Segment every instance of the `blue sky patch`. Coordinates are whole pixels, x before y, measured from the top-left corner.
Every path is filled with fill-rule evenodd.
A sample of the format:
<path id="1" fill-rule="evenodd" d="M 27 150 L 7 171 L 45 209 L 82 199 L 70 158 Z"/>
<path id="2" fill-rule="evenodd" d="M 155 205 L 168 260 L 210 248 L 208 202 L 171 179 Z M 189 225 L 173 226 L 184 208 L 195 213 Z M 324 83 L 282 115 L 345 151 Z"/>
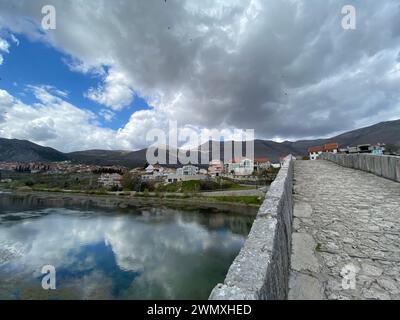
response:
<path id="1" fill-rule="evenodd" d="M 27 86 L 51 85 L 57 89 L 68 93 L 68 97 L 64 98 L 64 100 L 82 109 L 87 109 L 98 115 L 100 114 L 102 110 L 107 108 L 85 97 L 85 93 L 91 88 L 97 88 L 102 80 L 100 76 L 95 74 L 85 74 L 73 71 L 69 67 L 65 62 L 71 60 L 67 55 L 42 42 L 33 42 L 24 36 L 18 34 L 19 45 L 10 41 L 9 53 L 4 55 L 4 61 L 0 68 L 0 87 L 6 90 L 11 94 L 27 104 L 32 104 L 37 102 L 34 96 L 27 90 Z M 147 102 L 136 94 L 133 102 L 121 111 L 109 110 L 116 114 L 110 122 L 99 115 L 99 122 L 102 127 L 110 128 L 115 130 L 124 126 L 134 112 L 141 110 L 149 109 Z M 108 67 L 104 67 L 106 72 Z"/>

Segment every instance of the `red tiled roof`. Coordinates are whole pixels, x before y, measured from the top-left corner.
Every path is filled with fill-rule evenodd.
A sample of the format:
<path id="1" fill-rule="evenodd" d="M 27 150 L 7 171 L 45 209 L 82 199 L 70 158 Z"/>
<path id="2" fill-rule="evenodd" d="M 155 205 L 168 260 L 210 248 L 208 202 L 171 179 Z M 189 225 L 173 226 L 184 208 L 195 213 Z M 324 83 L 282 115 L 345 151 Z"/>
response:
<path id="1" fill-rule="evenodd" d="M 241 157 L 236 157 L 232 159 L 231 158 L 231 163 L 239 163 L 244 160 L 249 158 Z"/>
<path id="2" fill-rule="evenodd" d="M 317 146 L 309 148 L 309 153 L 313 153 L 316 152 L 314 153 L 322 152 L 324 151 L 324 147 L 320 146 Z"/>
<path id="3" fill-rule="evenodd" d="M 332 144 L 327 144 L 324 146 L 324 150 L 327 151 L 332 151 L 339 148 L 338 143 L 330 143 Z"/>
<path id="4" fill-rule="evenodd" d="M 332 151 L 336 149 L 339 149 L 339 147 L 338 143 L 332 143 L 322 146 L 317 146 L 309 148 L 309 153 L 327 152 Z"/>
<path id="5" fill-rule="evenodd" d="M 256 158 L 255 157 L 254 162 L 261 163 L 266 163 L 270 162 L 270 159 L 265 157 L 258 157 L 260 158 Z"/>

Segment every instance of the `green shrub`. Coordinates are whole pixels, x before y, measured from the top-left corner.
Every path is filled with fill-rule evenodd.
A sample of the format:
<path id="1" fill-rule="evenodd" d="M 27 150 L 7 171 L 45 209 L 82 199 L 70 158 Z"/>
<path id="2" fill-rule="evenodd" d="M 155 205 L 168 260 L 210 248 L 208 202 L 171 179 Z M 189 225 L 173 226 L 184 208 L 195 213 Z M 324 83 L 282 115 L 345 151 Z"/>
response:
<path id="1" fill-rule="evenodd" d="M 34 181 L 30 180 L 25 182 L 25 186 L 32 187 L 35 185 Z"/>
<path id="2" fill-rule="evenodd" d="M 246 204 L 251 205 L 261 205 L 263 201 L 259 197 L 255 196 L 222 196 L 220 197 L 215 197 L 216 200 L 224 202 L 230 202 Z"/>

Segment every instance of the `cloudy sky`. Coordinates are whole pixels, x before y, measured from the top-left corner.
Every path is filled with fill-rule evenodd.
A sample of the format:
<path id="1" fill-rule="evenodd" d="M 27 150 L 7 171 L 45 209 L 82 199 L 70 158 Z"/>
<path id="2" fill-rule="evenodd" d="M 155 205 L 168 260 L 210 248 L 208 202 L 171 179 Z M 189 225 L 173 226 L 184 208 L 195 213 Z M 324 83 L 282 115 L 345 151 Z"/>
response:
<path id="1" fill-rule="evenodd" d="M 236 129 L 255 129 L 256 137 L 277 140 L 322 137 L 387 120 L 400 119 L 400 3 L 396 0 L 202 0 L 149 0 L 145 1 L 71 0 L 0 0 L 0 137 L 26 139 L 65 151 L 99 148 L 110 149 L 137 149 L 147 146 L 146 133 L 153 128 L 167 129 L 169 120 L 176 120 L 180 129 L 191 128 L 204 133 L 216 129 L 228 136 Z M 349 4 L 356 8 L 357 30 L 342 29 L 342 7 Z M 42 30 L 42 6 L 48 4 L 56 8 L 56 30 Z"/>

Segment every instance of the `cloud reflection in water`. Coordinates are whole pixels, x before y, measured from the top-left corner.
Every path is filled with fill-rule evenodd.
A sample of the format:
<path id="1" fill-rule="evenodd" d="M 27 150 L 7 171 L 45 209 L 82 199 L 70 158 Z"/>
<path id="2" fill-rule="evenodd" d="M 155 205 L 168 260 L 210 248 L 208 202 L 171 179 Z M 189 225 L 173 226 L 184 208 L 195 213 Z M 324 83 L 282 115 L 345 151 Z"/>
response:
<path id="1" fill-rule="evenodd" d="M 95 212 L 61 209 L 45 209 L 29 212 L 14 213 L 0 216 L 0 298 L 43 298 L 108 299 L 112 298 L 125 299 L 150 299 L 207 298 L 213 286 L 218 282 L 223 280 L 229 266 L 241 247 L 252 221 L 251 217 L 240 217 L 222 213 L 183 212 L 178 210 L 154 209 L 139 210 L 133 214 L 112 214 L 100 211 Z M 41 267 L 48 264 L 55 265 L 57 272 L 57 291 L 46 292 L 40 288 L 41 276 Z"/>

